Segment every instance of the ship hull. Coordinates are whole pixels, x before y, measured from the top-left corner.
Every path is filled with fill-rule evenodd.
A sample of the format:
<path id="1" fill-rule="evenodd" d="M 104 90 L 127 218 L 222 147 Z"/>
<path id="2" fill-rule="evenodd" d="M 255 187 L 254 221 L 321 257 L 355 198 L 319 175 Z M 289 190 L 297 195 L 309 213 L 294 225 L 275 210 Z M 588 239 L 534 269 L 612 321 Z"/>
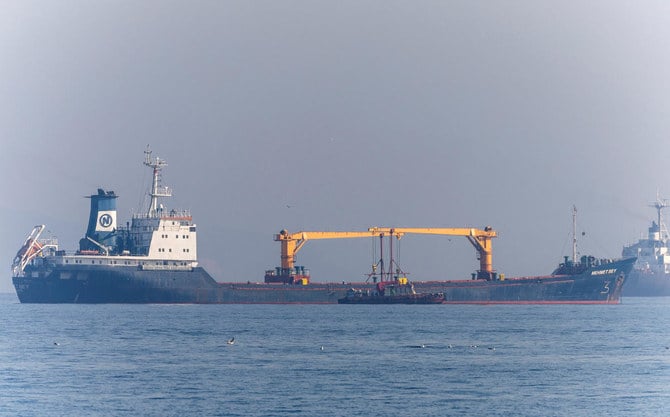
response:
<path id="1" fill-rule="evenodd" d="M 23 303 L 143 303 L 244 304 L 335 304 L 352 288 L 374 290 L 374 283 L 311 283 L 307 285 L 274 284 L 249 282 L 221 283 L 214 280 L 204 269 L 199 267 L 183 271 L 145 270 L 127 267 L 121 267 L 69 265 L 44 269 L 27 270 L 25 275 L 12 278 L 19 300 Z M 443 293 L 447 304 L 617 304 L 620 300 L 622 287 L 634 261 L 629 259 L 592 268 L 580 274 L 514 278 L 493 281 L 479 280 L 413 281 L 416 291 L 424 293 Z"/>
<path id="2" fill-rule="evenodd" d="M 623 291 L 623 296 L 640 297 L 655 297 L 670 296 L 670 274 L 647 272 L 636 270 L 634 270 L 630 273 Z"/>
<path id="3" fill-rule="evenodd" d="M 339 304 L 442 304 L 444 300 L 443 295 L 429 294 L 416 294 L 412 295 L 384 296 L 379 295 L 377 296 L 361 296 L 345 297 L 337 300 Z"/>

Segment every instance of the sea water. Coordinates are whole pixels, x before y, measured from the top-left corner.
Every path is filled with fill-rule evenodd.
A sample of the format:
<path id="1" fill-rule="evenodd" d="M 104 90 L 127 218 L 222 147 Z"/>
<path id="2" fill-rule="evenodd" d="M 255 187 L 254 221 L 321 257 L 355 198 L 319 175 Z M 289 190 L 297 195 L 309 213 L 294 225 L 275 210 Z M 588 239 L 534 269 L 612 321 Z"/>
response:
<path id="1" fill-rule="evenodd" d="M 621 305 L 496 305 L 488 306 L 454 305 L 46 305 L 19 304 L 14 294 L 0 296 L 0 416 L 437 416 L 458 415 L 491 416 L 670 416 L 670 298 L 626 298 Z"/>

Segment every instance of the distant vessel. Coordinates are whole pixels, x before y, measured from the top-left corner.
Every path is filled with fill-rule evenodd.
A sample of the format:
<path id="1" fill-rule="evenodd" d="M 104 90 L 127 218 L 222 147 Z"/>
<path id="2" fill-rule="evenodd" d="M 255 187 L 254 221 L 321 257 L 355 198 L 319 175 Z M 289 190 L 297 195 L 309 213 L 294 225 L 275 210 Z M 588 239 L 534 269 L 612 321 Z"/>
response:
<path id="1" fill-rule="evenodd" d="M 17 253 L 12 265 L 12 280 L 20 301 L 26 303 L 269 303 L 281 304 L 302 303 L 337 303 L 353 287 L 365 292 L 375 290 L 379 280 L 387 285 L 402 278 L 400 268 L 394 268 L 393 256 L 385 273 L 383 257 L 378 263 L 382 273 L 371 273 L 372 282 L 351 283 L 345 281 L 324 283 L 310 282 L 309 270 L 295 264 L 295 255 L 308 240 L 332 238 L 379 237 L 381 254 L 383 238 L 388 238 L 391 255 L 393 240 L 410 233 L 465 236 L 477 251 L 481 266 L 469 279 L 412 281 L 419 294 L 442 294 L 445 303 L 494 304 L 615 304 L 620 301 L 621 289 L 635 259 L 607 261 L 584 257 L 579 261 L 566 259 L 552 275 L 508 278 L 492 269 L 491 239 L 498 235 L 492 228 L 390 228 L 372 227 L 365 231 L 353 232 L 307 232 L 289 233 L 283 229 L 274 239 L 281 243 L 281 266 L 266 272 L 264 282 L 217 282 L 197 263 L 196 226 L 189 211 L 168 209 L 159 201 L 172 195 L 170 188 L 161 186 L 161 171 L 167 165 L 163 159 L 153 157 L 147 147 L 144 163 L 153 173 L 148 210 L 135 215 L 125 226 L 117 225 L 116 193 L 100 189 L 90 197 L 90 214 L 85 237 L 80 240 L 78 250 L 72 254 L 60 249 L 56 239 L 41 238 L 45 225 L 36 225 Z"/>
<path id="2" fill-rule="evenodd" d="M 445 298 L 443 293 L 417 293 L 414 288 L 413 284 L 408 283 L 406 278 L 402 278 L 393 283 L 381 282 L 377 283 L 374 291 L 355 289 L 348 290 L 345 297 L 338 299 L 338 304 L 442 304 Z"/>
<path id="3" fill-rule="evenodd" d="M 670 241 L 667 228 L 663 220 L 662 210 L 670 206 L 670 202 L 657 197 L 657 201 L 649 205 L 657 210 L 657 220 L 652 222 L 648 230 L 647 238 L 640 239 L 638 242 L 624 247 L 621 254 L 625 257 L 636 257 L 637 260 L 623 290 L 623 296 L 643 296 L 647 297 L 660 296 L 670 296 Z"/>

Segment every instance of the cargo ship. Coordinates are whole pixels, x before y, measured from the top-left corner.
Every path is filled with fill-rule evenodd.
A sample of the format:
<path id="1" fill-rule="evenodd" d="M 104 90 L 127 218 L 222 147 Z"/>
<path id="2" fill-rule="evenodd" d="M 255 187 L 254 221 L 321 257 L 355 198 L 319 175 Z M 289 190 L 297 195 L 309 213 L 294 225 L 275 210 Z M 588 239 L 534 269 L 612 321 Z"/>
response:
<path id="1" fill-rule="evenodd" d="M 657 210 L 657 219 L 651 223 L 646 238 L 639 239 L 636 243 L 622 247 L 622 255 L 626 257 L 636 257 L 637 259 L 624 287 L 623 294 L 627 296 L 653 297 L 660 296 L 670 296 L 670 241 L 667 228 L 663 220 L 662 210 L 670 205 L 669 201 L 657 197 L 657 201 L 649 205 Z"/>
<path id="2" fill-rule="evenodd" d="M 170 189 L 161 185 L 161 171 L 168 164 L 160 158 L 154 158 L 147 147 L 144 163 L 153 173 L 147 210 L 135 215 L 123 226 L 117 223 L 116 201 L 118 197 L 114 192 L 101 189 L 90 196 L 90 213 L 86 232 L 75 253 L 60 249 L 56 239 L 42 237 L 45 225 L 35 225 L 12 262 L 12 280 L 21 303 L 102 303 L 301 304 L 338 303 L 352 287 L 365 291 L 374 291 L 378 282 L 399 281 L 404 273 L 391 256 L 387 265 L 381 257 L 366 282 L 311 282 L 308 268 L 294 264 L 296 255 L 307 241 L 318 239 L 371 237 L 379 240 L 380 255 L 387 237 L 389 253 L 393 253 L 393 241 L 409 233 L 465 236 L 475 248 L 480 262 L 480 268 L 467 279 L 412 281 L 418 293 L 443 293 L 445 303 L 495 304 L 616 304 L 620 302 L 622 287 L 633 265 L 634 258 L 613 261 L 582 257 L 580 261 L 567 259 L 550 275 L 513 278 L 507 278 L 493 270 L 491 240 L 498 235 L 492 228 L 396 228 L 372 227 L 367 230 L 354 232 L 306 232 L 290 233 L 284 229 L 273 237 L 281 244 L 281 266 L 267 271 L 262 282 L 217 282 L 197 261 L 197 228 L 189 211 L 166 208 L 162 202 L 173 194 Z"/>

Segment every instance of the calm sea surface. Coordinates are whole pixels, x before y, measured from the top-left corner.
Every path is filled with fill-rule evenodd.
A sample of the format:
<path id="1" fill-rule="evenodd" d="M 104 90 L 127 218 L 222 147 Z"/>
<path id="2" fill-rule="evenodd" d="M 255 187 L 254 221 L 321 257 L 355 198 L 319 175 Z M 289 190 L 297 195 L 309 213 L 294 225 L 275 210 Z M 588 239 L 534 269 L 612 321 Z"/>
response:
<path id="1" fill-rule="evenodd" d="M 618 306 L 366 306 L 317 305 L 292 306 L 272 305 L 21 305 L 13 294 L 0 295 L 0 416 L 422 416 L 468 415 L 477 416 L 670 416 L 670 298 L 627 298 Z M 234 336 L 234 345 L 225 343 Z"/>

